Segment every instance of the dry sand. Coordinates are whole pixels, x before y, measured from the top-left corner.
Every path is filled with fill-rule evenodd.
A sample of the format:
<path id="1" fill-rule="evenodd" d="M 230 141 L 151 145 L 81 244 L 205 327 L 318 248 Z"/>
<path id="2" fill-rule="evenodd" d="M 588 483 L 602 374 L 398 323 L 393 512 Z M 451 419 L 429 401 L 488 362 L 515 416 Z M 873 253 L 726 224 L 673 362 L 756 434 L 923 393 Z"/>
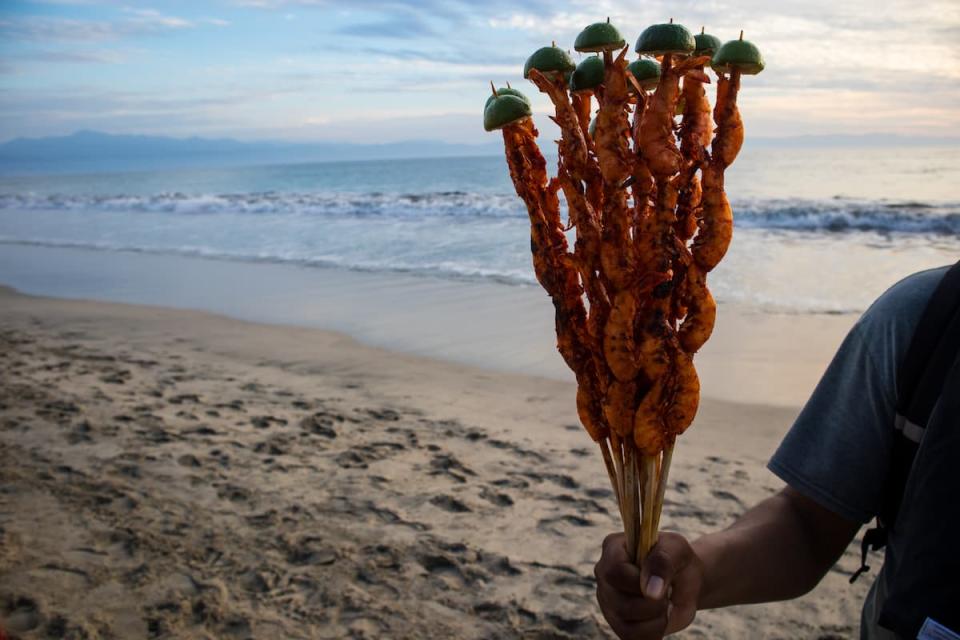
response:
<path id="1" fill-rule="evenodd" d="M 620 526 L 599 453 L 576 423 L 570 382 L 495 372 L 384 351 L 320 330 L 254 324 L 198 312 L 118 304 L 32 298 L 0 288 L 0 623 L 16 638 L 612 638 L 595 603 L 592 570 L 603 536 Z M 758 388 L 777 386 L 773 405 L 735 403 L 709 388 L 696 424 L 678 445 L 662 525 L 692 537 L 725 525 L 781 485 L 763 465 L 799 409 L 790 399 L 805 395 L 852 318 L 769 317 L 754 323 L 739 315 L 702 363 L 718 379 L 725 369 L 766 374 Z M 867 580 L 846 584 L 858 560 L 853 546 L 813 593 L 793 602 L 701 612 L 684 638 L 854 638 Z M 759 395 L 742 376 L 728 395 L 738 399 Z"/>

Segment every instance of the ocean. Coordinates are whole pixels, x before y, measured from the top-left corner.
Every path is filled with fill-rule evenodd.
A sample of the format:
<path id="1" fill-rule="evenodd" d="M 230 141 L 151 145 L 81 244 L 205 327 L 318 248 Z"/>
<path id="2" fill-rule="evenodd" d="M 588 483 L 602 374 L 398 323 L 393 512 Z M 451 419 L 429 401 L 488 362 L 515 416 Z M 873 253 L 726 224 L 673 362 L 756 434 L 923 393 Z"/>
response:
<path id="1" fill-rule="evenodd" d="M 314 269 L 401 273 L 408 277 L 489 282 L 504 287 L 536 286 L 530 262 L 527 217 L 522 203 L 514 194 L 502 156 L 283 165 L 240 168 L 44 176 L 0 177 L 0 244 L 82 248 L 95 251 L 183 255 L 221 261 L 292 264 Z M 727 190 L 735 212 L 735 237 L 727 256 L 709 280 L 717 299 L 766 311 L 808 313 L 857 313 L 894 281 L 913 271 L 960 259 L 960 155 L 954 148 L 784 149 L 746 147 L 727 174 Z"/>

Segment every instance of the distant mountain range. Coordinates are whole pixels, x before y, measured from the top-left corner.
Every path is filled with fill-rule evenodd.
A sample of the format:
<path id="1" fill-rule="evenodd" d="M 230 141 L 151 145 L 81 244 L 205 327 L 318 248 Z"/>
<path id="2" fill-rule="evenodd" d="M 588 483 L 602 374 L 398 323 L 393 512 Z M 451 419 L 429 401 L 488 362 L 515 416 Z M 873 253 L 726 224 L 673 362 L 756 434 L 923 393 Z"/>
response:
<path id="1" fill-rule="evenodd" d="M 476 156 L 501 154 L 502 143 L 495 141 L 480 145 L 454 144 L 437 141 L 409 141 L 381 144 L 319 143 L 301 143 L 274 141 L 244 142 L 230 139 L 180 138 L 139 135 L 117 135 L 93 131 L 80 131 L 68 136 L 40 138 L 16 138 L 0 145 L 0 174 L 93 172 L 149 170 L 176 168 L 236 166 L 314 162 Z"/>
<path id="2" fill-rule="evenodd" d="M 303 143 L 274 141 L 246 142 L 229 139 L 183 138 L 137 135 L 117 135 L 92 131 L 80 131 L 68 136 L 40 138 L 16 138 L 0 145 L 0 174 L 67 173 L 150 170 L 178 168 L 235 166 L 340 161 L 378 160 L 500 155 L 503 144 L 498 140 L 475 145 L 415 140 L 375 145 L 325 142 Z M 756 148 L 934 146 L 960 146 L 960 138 L 909 137 L 894 135 L 822 135 L 776 138 L 750 138 L 747 145 Z"/>

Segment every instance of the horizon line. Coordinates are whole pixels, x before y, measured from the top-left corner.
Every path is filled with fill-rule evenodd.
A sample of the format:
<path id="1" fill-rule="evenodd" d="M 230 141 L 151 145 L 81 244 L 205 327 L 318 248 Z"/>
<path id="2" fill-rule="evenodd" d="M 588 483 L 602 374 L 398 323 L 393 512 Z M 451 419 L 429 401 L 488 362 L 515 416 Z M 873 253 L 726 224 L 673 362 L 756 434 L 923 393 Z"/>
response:
<path id="1" fill-rule="evenodd" d="M 388 142 L 356 142 L 332 139 L 251 138 L 228 136 L 206 136 L 194 134 L 181 135 L 143 132 L 114 132 L 92 129 L 78 129 L 69 133 L 43 136 L 30 136 L 20 135 L 8 138 L 0 139 L 0 146 L 16 141 L 42 141 L 75 137 L 82 134 L 93 134 L 117 138 L 132 137 L 159 138 L 183 142 L 201 141 L 208 142 L 234 142 L 244 144 L 270 143 L 292 145 L 341 145 L 359 147 L 379 147 L 418 143 L 429 143 L 453 146 L 480 147 L 490 146 L 498 142 L 499 138 L 484 142 L 470 142 L 452 141 L 435 138 L 412 138 Z M 881 139 L 916 140 L 925 142 L 936 141 L 960 144 L 960 136 L 949 136 L 925 134 L 919 135 L 879 131 L 867 133 L 811 133 L 779 136 L 761 135 L 752 136 L 745 142 L 756 141 L 801 140 L 855 139 L 860 140 Z"/>

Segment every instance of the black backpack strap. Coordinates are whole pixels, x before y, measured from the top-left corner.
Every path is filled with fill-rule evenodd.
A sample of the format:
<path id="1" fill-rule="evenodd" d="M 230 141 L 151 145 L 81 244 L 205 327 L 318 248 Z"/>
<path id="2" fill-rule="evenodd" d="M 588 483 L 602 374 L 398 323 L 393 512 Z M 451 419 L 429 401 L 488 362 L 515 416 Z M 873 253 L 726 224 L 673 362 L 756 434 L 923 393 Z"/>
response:
<path id="1" fill-rule="evenodd" d="M 865 564 L 868 550 L 879 550 L 886 545 L 888 531 L 895 522 L 915 456 L 931 413 L 938 400 L 951 367 L 960 349 L 960 261 L 948 270 L 931 297 L 912 337 L 909 348 L 897 371 L 897 397 L 895 430 L 891 463 L 884 491 L 884 500 L 877 518 L 877 526 L 866 531 L 861 546 L 861 566 L 850 578 L 851 583 L 870 568 Z"/>
<path id="2" fill-rule="evenodd" d="M 916 451 L 931 413 L 939 398 L 949 371 L 960 348 L 960 261 L 946 273 L 932 296 L 914 333 L 907 353 L 898 370 L 897 381 L 897 412 L 892 475 L 886 502 L 880 514 L 884 525 L 888 528 L 894 524 Z"/>
<path id="3" fill-rule="evenodd" d="M 940 392 L 960 343 L 960 336 L 952 335 L 947 331 L 960 307 L 960 261 L 947 271 L 931 298 L 915 330 L 908 351 L 898 369 L 897 384 L 897 413 L 917 425 L 925 425 Z"/>

